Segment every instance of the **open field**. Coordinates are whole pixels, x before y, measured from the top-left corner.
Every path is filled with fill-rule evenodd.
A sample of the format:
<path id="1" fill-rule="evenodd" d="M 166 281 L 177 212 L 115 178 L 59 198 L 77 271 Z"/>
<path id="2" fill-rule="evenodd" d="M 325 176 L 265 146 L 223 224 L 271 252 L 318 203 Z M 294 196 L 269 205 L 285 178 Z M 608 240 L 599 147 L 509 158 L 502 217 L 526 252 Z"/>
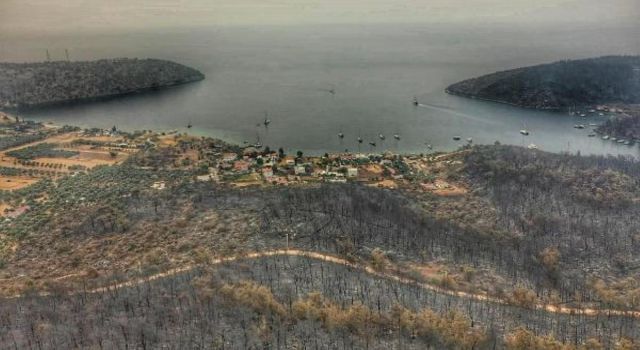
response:
<path id="1" fill-rule="evenodd" d="M 30 185 L 38 181 L 37 178 L 22 176 L 0 176 L 0 190 L 13 190 L 22 188 Z"/>
<path id="2" fill-rule="evenodd" d="M 122 149 L 115 147 L 105 147 L 95 146 L 98 144 L 116 144 L 122 142 L 122 138 L 116 138 L 108 136 L 89 136 L 85 135 L 81 132 L 68 132 L 70 133 L 54 134 L 41 140 L 11 148 L 0 152 L 0 166 L 10 168 L 45 170 L 49 170 L 53 169 L 57 172 L 65 173 L 70 172 L 76 167 L 81 167 L 81 169 L 90 169 L 99 165 L 111 165 L 120 163 L 127 159 L 130 154 L 136 151 L 131 149 Z M 46 144 L 53 145 L 58 149 L 76 154 L 68 157 L 57 157 L 39 156 L 35 155 L 33 161 L 28 163 L 22 162 L 17 158 L 10 155 L 24 150 L 33 149 L 37 146 L 41 146 Z M 96 145 L 84 144 L 86 143 L 95 143 Z"/>

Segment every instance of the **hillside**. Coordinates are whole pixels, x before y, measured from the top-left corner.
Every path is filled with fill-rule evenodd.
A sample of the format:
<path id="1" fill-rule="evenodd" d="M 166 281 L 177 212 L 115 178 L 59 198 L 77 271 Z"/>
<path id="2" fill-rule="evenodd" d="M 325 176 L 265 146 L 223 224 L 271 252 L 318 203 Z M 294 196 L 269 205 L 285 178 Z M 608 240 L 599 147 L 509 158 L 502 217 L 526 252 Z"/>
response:
<path id="1" fill-rule="evenodd" d="M 0 303 L 0 313 L 13 316 L 4 320 L 0 334 L 0 346 L 22 348 L 36 343 L 40 349 L 74 348 L 93 348 L 116 349 L 128 348 L 269 349 L 510 349 L 560 349 L 569 350 L 612 349 L 633 349 L 627 336 L 637 332 L 637 323 L 617 316 L 586 317 L 579 315 L 555 316 L 497 304 L 491 304 L 438 294 L 410 283 L 401 283 L 367 274 L 357 269 L 315 259 L 283 255 L 226 262 L 132 285 L 99 291 L 87 290 L 72 295 L 60 290 L 49 296 L 32 295 Z M 536 331 L 529 331 L 520 327 L 524 322 Z M 537 335 L 554 332 L 556 337 Z M 585 346 L 573 346 L 577 342 Z"/>
<path id="2" fill-rule="evenodd" d="M 570 60 L 498 72 L 456 83 L 445 89 L 448 93 L 461 96 L 481 99 L 535 109 L 566 109 L 576 107 L 612 103 L 640 103 L 640 56 L 608 56 L 604 57 L 579 60 Z"/>
<path id="3" fill-rule="evenodd" d="M 105 98 L 172 86 L 196 81 L 204 79 L 204 75 L 195 69 L 170 61 L 151 59 L 122 59 L 106 59 L 95 61 L 84 61 L 70 62 L 64 61 L 33 63 L 0 63 L 0 108 L 10 109 L 31 108 L 57 104 Z"/>
<path id="4" fill-rule="evenodd" d="M 587 344 L 601 344 L 610 349 L 640 337 L 640 280 L 637 276 L 640 216 L 640 163 L 631 159 L 561 155 L 508 146 L 476 146 L 445 155 L 379 156 L 355 160 L 349 154 L 324 157 L 298 157 L 295 162 L 332 169 L 357 166 L 363 176 L 340 183 L 304 175 L 287 186 L 254 177 L 272 153 L 268 150 L 247 152 L 241 160 L 226 162 L 244 151 L 212 139 L 148 133 L 102 137 L 103 131 L 67 129 L 52 131 L 36 129 L 44 138 L 6 150 L 3 177 L 14 182 L 18 176 L 38 181 L 18 189 L 0 191 L 5 218 L 0 225 L 0 300 L 0 312 L 9 315 L 0 325 L 0 348 L 37 344 L 42 348 L 94 347 L 115 348 L 363 348 L 509 349 L 546 348 L 588 349 Z M 275 173 L 289 178 L 294 170 L 283 156 L 274 155 Z M 99 164 L 91 168 L 87 158 L 107 151 Z M 236 164 L 252 163 L 248 172 Z M 390 174 L 402 170 L 402 179 Z"/>

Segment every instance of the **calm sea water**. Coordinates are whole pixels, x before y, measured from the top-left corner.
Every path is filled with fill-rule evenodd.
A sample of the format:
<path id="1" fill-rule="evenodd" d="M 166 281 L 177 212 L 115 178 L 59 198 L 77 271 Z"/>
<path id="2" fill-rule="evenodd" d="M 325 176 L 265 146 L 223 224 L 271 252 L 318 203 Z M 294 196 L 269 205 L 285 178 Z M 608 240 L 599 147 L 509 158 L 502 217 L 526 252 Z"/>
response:
<path id="1" fill-rule="evenodd" d="M 197 68 L 207 75 L 207 79 L 199 83 L 110 101 L 57 108 L 27 113 L 26 118 L 85 126 L 185 131 L 188 123 L 193 124 L 192 133 L 213 136 L 237 143 L 260 141 L 269 146 L 314 153 L 359 149 L 357 137 L 365 139 L 359 150 L 370 151 L 369 141 L 376 141 L 378 151 L 427 152 L 426 144 L 431 144 L 434 150 L 452 150 L 471 137 L 474 143 L 499 142 L 526 146 L 533 143 L 543 150 L 579 152 L 586 154 L 640 154 L 640 147 L 620 145 L 587 136 L 591 129 L 575 130 L 573 124 L 601 123 L 605 118 L 594 115 L 585 120 L 560 114 L 533 111 L 450 96 L 443 92 L 445 86 L 462 79 L 508 68 L 569 58 L 579 58 L 611 54 L 640 54 L 636 28 L 615 28 L 517 29 L 494 26 L 460 28 L 435 25 L 337 25 L 307 26 L 217 27 L 114 34 L 77 35 L 23 38 L 2 38 L 0 57 L 2 61 L 37 61 L 43 59 L 45 47 L 56 57 L 62 58 L 66 47 L 75 60 L 108 57 L 151 57 L 169 59 Z M 266 111 L 272 121 L 268 128 L 261 125 Z M 527 138 L 518 133 L 523 127 L 532 131 Z M 417 108 L 411 104 L 414 95 L 423 104 Z M 452 136 L 460 136 L 463 141 L 453 141 Z M 378 134 L 386 135 L 386 140 L 380 140 Z M 401 135 L 398 142 L 392 134 Z"/>

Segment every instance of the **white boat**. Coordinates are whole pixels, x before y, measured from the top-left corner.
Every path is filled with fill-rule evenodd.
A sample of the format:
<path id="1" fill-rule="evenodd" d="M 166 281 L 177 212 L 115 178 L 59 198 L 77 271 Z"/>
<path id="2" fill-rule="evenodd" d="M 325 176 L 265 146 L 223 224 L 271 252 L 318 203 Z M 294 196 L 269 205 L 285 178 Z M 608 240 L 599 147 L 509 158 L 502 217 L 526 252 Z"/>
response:
<path id="1" fill-rule="evenodd" d="M 523 130 L 520 130 L 520 134 L 527 136 L 531 133 L 527 130 L 525 129 L 521 129 Z"/>
<path id="2" fill-rule="evenodd" d="M 538 149 L 537 145 L 536 145 L 532 143 L 528 145 L 527 148 L 533 150 L 534 150 Z"/>
<path id="3" fill-rule="evenodd" d="M 585 126 L 581 124 L 579 125 L 574 125 L 574 128 L 579 129 L 584 129 L 585 127 Z"/>
<path id="4" fill-rule="evenodd" d="M 609 140 L 610 136 L 609 135 L 605 135 L 601 137 L 603 138 L 601 139 L 605 140 Z"/>

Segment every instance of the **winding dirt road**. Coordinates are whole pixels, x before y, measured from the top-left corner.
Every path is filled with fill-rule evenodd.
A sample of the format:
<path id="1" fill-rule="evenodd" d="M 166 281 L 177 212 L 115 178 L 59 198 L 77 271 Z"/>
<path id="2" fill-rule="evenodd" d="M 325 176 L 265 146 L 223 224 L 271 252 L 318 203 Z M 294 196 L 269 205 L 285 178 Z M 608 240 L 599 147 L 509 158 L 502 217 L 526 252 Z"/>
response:
<path id="1" fill-rule="evenodd" d="M 368 265 L 351 262 L 345 259 L 323 253 L 293 249 L 282 249 L 262 252 L 256 252 L 213 259 L 209 265 L 215 265 L 242 260 L 276 256 L 288 256 L 303 257 L 346 266 L 366 273 L 373 276 L 390 280 L 403 284 L 412 285 L 441 294 L 479 301 L 506 305 L 510 304 L 505 300 L 485 295 L 445 289 L 435 285 L 416 281 L 412 279 L 387 272 L 377 270 Z M 541 303 L 533 304 L 532 309 L 558 314 L 592 316 L 614 316 L 640 318 L 640 311 L 631 311 L 611 309 L 577 308 Z M 130 287 L 163 278 L 168 277 L 191 270 L 197 267 L 191 265 L 173 269 L 146 277 L 88 290 L 84 293 L 102 293 L 121 288 Z M 39 295 L 47 295 L 46 292 Z"/>

